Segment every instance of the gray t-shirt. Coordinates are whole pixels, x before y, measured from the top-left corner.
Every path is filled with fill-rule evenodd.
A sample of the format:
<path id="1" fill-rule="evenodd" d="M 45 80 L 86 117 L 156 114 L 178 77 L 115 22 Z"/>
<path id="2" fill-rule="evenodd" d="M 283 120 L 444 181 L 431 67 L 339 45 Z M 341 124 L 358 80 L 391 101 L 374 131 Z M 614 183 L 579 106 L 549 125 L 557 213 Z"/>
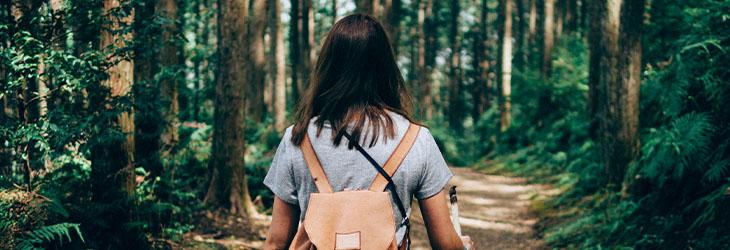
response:
<path id="1" fill-rule="evenodd" d="M 419 200 L 431 197 L 443 189 L 452 175 L 446 164 L 434 139 L 427 128 L 422 127 L 413 146 L 392 178 L 395 183 L 398 194 L 409 215 L 411 211 L 410 202 L 414 196 Z M 316 127 L 313 123 L 313 119 L 308 129 L 308 134 L 317 156 L 334 191 L 368 189 L 378 171 L 369 163 L 365 157 L 356 150 L 347 148 L 347 139 L 343 138 L 339 146 L 334 146 L 331 137 L 331 129 L 328 125 L 324 126 L 319 137 L 316 136 Z M 309 194 L 317 190 L 299 147 L 290 142 L 292 127 L 288 127 L 279 145 L 268 173 L 264 180 L 264 184 L 278 197 L 285 202 L 299 206 L 301 211 L 301 220 L 303 220 L 307 209 Z M 366 151 L 382 166 L 393 151 L 404 135 L 409 125 L 409 121 L 400 115 L 389 112 L 396 127 L 397 135 L 395 139 L 384 140 L 384 136 L 379 136 L 379 140 L 374 147 L 365 147 Z M 402 216 L 393 203 L 394 223 L 399 226 Z M 398 227 L 396 235 L 400 243 L 405 233 L 405 227 Z"/>

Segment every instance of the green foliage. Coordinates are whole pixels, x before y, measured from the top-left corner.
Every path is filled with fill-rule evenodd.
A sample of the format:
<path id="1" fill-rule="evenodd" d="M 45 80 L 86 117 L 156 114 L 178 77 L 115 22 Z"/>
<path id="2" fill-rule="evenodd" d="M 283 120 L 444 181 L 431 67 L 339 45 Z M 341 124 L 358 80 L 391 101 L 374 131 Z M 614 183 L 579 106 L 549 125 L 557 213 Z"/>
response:
<path id="1" fill-rule="evenodd" d="M 516 107 L 514 127 L 520 133 L 506 139 L 521 144 L 496 156 L 497 160 L 507 162 L 508 169 L 550 181 L 568 191 L 548 202 L 553 212 L 548 216 L 560 222 L 547 228 L 545 240 L 553 247 L 598 249 L 603 248 L 685 248 L 724 249 L 730 245 L 728 212 L 720 208 L 729 205 L 728 191 L 730 174 L 730 135 L 727 103 L 730 99 L 730 85 L 727 80 L 728 68 L 722 63 L 729 60 L 727 48 L 730 48 L 730 30 L 727 25 L 727 15 L 715 10 L 727 10 L 730 5 L 721 1 L 697 1 L 682 3 L 671 1 L 654 1 L 651 6 L 652 17 L 647 29 L 644 58 L 646 64 L 641 89 L 641 156 L 630 165 L 621 193 L 606 189 L 599 148 L 587 136 L 587 119 L 583 118 L 585 104 L 572 98 L 584 99 L 585 86 L 565 90 L 576 95 L 561 96 L 556 102 L 539 102 L 528 110 L 537 110 L 549 103 L 550 112 L 537 112 L 524 117 L 517 117 L 521 107 Z M 570 41 L 562 40 L 553 61 L 556 66 L 553 74 L 565 86 L 585 81 L 584 70 L 571 70 L 571 66 L 579 68 L 587 62 L 562 51 L 573 48 L 584 49 Z M 543 84 L 539 79 L 519 77 L 520 73 L 515 73 L 515 93 L 525 84 L 534 87 Z M 545 90 L 531 93 L 525 96 L 534 97 L 545 91 L 550 96 L 560 97 L 560 83 Z M 573 181 L 543 177 L 562 176 L 565 171 Z M 523 105 L 531 100 L 515 100 L 515 105 Z M 550 169 L 547 175 L 534 166 L 539 164 L 539 169 Z M 565 210 L 578 211 L 570 214 L 561 214 Z M 566 153 L 558 158 L 558 152 Z M 549 125 L 541 124 L 546 119 Z"/>
<path id="2" fill-rule="evenodd" d="M 79 224 L 67 223 L 61 223 L 59 224 L 45 226 L 27 233 L 25 236 L 20 239 L 16 249 L 21 249 L 25 250 L 32 249 L 45 249 L 37 246 L 40 244 L 50 242 L 58 239 L 59 244 L 63 244 L 63 240 L 65 237 L 68 241 L 72 241 L 71 233 L 75 233 L 82 241 L 84 240 L 80 229 Z"/>
<path id="3" fill-rule="evenodd" d="M 713 128 L 707 115 L 692 113 L 679 117 L 671 122 L 670 127 L 651 132 L 644 144 L 642 158 L 639 163 L 642 167 L 638 174 L 656 183 L 661 189 L 668 179 L 674 180 L 678 180 L 685 176 L 686 171 L 695 170 L 690 168 L 703 166 L 708 154 L 710 150 L 711 139 Z M 719 178 L 719 176 L 713 176 L 713 178 Z"/>

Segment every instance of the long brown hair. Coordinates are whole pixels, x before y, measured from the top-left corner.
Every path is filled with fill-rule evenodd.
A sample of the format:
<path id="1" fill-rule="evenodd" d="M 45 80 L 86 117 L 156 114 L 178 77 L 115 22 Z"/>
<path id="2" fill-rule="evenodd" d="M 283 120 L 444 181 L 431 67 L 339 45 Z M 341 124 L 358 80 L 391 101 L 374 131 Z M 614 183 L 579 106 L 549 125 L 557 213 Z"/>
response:
<path id="1" fill-rule="evenodd" d="M 338 146 L 342 138 L 342 132 L 352 124 L 351 134 L 354 140 L 348 144 L 351 148 L 354 142 L 359 142 L 361 137 L 365 138 L 370 137 L 369 147 L 375 146 L 381 132 L 387 140 L 396 137 L 393 121 L 386 110 L 400 114 L 410 121 L 410 109 L 411 97 L 406 91 L 403 78 L 395 60 L 393 51 L 383 26 L 372 16 L 363 14 L 354 14 L 343 18 L 335 23 L 324 42 L 308 87 L 296 111 L 296 120 L 292 132 L 292 142 L 296 145 L 301 145 L 311 119 L 316 117 L 317 135 L 318 137 L 325 123 L 329 123 L 332 128 L 333 143 Z M 369 130 L 363 133 L 363 128 L 367 122 Z"/>

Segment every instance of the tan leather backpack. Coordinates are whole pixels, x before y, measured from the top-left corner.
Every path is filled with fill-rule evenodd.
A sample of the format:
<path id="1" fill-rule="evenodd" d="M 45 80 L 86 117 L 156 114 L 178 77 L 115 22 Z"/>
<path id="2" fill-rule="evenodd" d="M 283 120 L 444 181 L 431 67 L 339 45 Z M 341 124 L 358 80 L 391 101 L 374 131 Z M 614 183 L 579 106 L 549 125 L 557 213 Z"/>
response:
<path id="1" fill-rule="evenodd" d="M 360 151 L 379 172 L 368 190 L 334 192 L 315 153 L 310 140 L 306 135 L 301 145 L 301 149 L 318 191 L 310 194 L 308 206 L 305 216 L 292 242 L 290 249 L 302 250 L 307 249 L 362 249 L 366 250 L 403 249 L 408 249 L 410 242 L 408 234 L 410 227 L 406 212 L 395 190 L 395 186 L 391 178 L 411 148 L 420 130 L 419 126 L 411 124 L 406 133 L 382 168 L 358 143 L 353 143 L 356 149 Z M 399 248 L 395 236 L 396 231 L 392 209 L 391 200 L 386 188 L 390 190 L 404 219 L 401 223 L 406 226 L 405 238 Z M 348 140 L 352 140 L 348 133 L 343 133 Z"/>

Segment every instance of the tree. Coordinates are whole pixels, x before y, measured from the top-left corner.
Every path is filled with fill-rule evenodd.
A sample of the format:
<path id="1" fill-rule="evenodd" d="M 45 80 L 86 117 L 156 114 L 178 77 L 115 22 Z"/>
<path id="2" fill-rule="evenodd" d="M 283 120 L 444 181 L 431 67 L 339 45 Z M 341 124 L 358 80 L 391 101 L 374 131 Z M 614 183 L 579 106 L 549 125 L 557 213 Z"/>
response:
<path id="1" fill-rule="evenodd" d="M 219 42 L 218 48 L 219 56 L 219 63 L 216 87 L 212 150 L 209 162 L 209 186 L 204 202 L 215 207 L 225 209 L 232 215 L 252 215 L 256 212 L 249 195 L 245 171 L 244 155 L 245 151 L 244 126 L 245 118 L 245 95 L 247 75 L 246 59 L 248 55 L 245 18 L 248 14 L 247 0 L 219 0 L 218 12 Z"/>
<path id="2" fill-rule="evenodd" d="M 474 27 L 475 39 L 477 40 L 473 42 L 472 61 L 472 68 L 476 71 L 475 82 L 472 89 L 473 101 L 472 119 L 475 121 L 479 120 L 481 114 L 485 112 L 488 107 L 490 100 L 492 87 L 492 83 L 489 74 L 490 70 L 489 55 L 489 36 L 488 13 L 487 0 L 480 0 L 480 10 L 476 20 L 476 24 Z"/>
<path id="3" fill-rule="evenodd" d="M 576 0 L 566 0 L 565 3 L 566 3 L 565 8 L 565 15 L 564 19 L 565 25 L 565 31 L 568 33 L 577 31 L 577 22 L 578 10 L 577 5 L 578 1 Z"/>
<path id="4" fill-rule="evenodd" d="M 530 47 L 534 47 L 535 41 L 537 34 L 537 0 L 529 0 L 529 5 L 530 3 L 529 10 L 528 30 L 528 34 Z"/>
<path id="5" fill-rule="evenodd" d="M 500 0 L 500 7 L 501 8 L 500 17 L 501 22 L 500 29 L 500 39 L 501 43 L 500 48 L 500 66 L 499 70 L 500 74 L 501 91 L 500 114 L 501 112 L 500 127 L 503 132 L 511 125 L 511 81 L 512 59 L 512 0 Z"/>
<path id="6" fill-rule="evenodd" d="M 332 25 L 334 25 L 336 23 L 338 15 L 338 0 L 332 0 L 331 10 L 332 14 Z"/>
<path id="7" fill-rule="evenodd" d="M 272 59 L 269 60 L 272 84 L 273 88 L 273 101 L 274 125 L 277 131 L 282 132 L 286 127 L 286 68 L 285 64 L 286 56 L 284 48 L 284 37 L 282 24 L 280 19 L 281 9 L 280 1 L 273 1 L 269 9 L 269 19 L 268 23 L 271 40 L 270 49 Z"/>
<path id="8" fill-rule="evenodd" d="M 129 42 L 133 39 L 133 34 L 126 29 L 132 25 L 135 15 L 124 11 L 124 6 L 130 3 L 113 0 L 104 0 L 103 5 L 103 12 L 106 19 L 101 28 L 100 48 L 108 54 L 107 78 L 101 82 L 102 89 L 90 93 L 91 102 L 95 104 L 90 106 L 102 112 L 108 112 L 109 108 L 119 113 L 115 116 L 102 116 L 98 130 L 106 132 L 96 134 L 91 140 L 91 185 L 92 201 L 103 206 L 112 206 L 116 209 L 102 209 L 96 214 L 96 218 L 107 223 L 94 231 L 98 237 L 107 237 L 112 234 L 120 242 L 109 242 L 110 246 L 122 244 L 128 247 L 138 249 L 146 245 L 143 234 L 138 232 L 138 228 L 128 227 L 126 223 L 132 221 L 131 209 L 133 205 L 131 201 L 135 186 L 134 171 L 135 133 L 134 110 L 128 105 L 124 105 L 124 99 L 128 99 L 132 89 L 134 77 L 134 64 L 130 57 L 124 54 Z M 119 100 L 122 105 L 116 106 L 110 99 Z M 98 248 L 108 248 L 102 246 Z"/>
<path id="9" fill-rule="evenodd" d="M 393 47 L 394 53 L 397 57 L 400 31 L 400 22 L 401 4 L 401 0 L 384 0 L 383 5 L 383 22 L 387 33 L 391 43 Z"/>
<path id="10" fill-rule="evenodd" d="M 529 46 L 529 34 L 525 31 L 526 25 L 526 20 L 525 16 L 526 10 L 526 0 L 515 0 L 516 10 L 516 34 L 514 35 L 515 39 L 516 46 L 514 58 L 515 62 L 513 63 L 524 70 L 527 67 Z"/>
<path id="11" fill-rule="evenodd" d="M 251 0 L 253 8 L 250 14 L 252 22 L 248 23 L 249 54 L 251 58 L 247 60 L 250 67 L 248 71 L 248 82 L 245 86 L 246 99 L 247 117 L 257 122 L 261 122 L 266 108 L 264 102 L 264 91 L 266 71 L 266 60 L 265 55 L 264 40 L 267 16 L 267 0 Z"/>
<path id="12" fill-rule="evenodd" d="M 563 31 L 564 27 L 564 20 L 566 12 L 566 1 L 564 0 L 555 0 L 554 9 L 553 11 L 554 27 L 553 31 L 554 35 L 554 42 L 559 41 Z"/>
<path id="13" fill-rule="evenodd" d="M 123 136 L 120 143 L 112 142 L 108 144 L 102 144 L 101 152 L 95 155 L 100 157 L 92 157 L 92 175 L 98 171 L 97 179 L 103 180 L 99 184 L 107 183 L 102 186 L 97 186 L 96 189 L 106 189 L 109 183 L 118 183 L 119 186 L 110 188 L 120 188 L 130 195 L 133 191 L 134 186 L 132 170 L 134 166 L 134 110 L 128 110 L 120 113 L 112 122 L 114 127 L 118 127 Z M 133 82 L 133 61 L 126 59 L 116 51 L 112 51 L 109 61 L 111 65 L 107 70 L 108 78 L 101 83 L 109 89 L 111 97 L 125 97 L 130 93 Z M 119 18 L 112 12 L 119 7 L 121 2 L 114 0 L 105 0 L 104 5 L 105 14 L 109 16 L 109 20 L 101 32 L 100 47 L 105 49 L 124 48 L 126 43 L 132 39 L 131 33 L 120 33 L 121 27 L 131 25 L 132 15 L 123 16 Z M 98 167 L 103 162 L 105 167 Z M 111 178 L 111 182 L 103 181 Z"/>
<path id="14" fill-rule="evenodd" d="M 359 13 L 369 14 L 377 17 L 378 15 L 379 0 L 355 0 L 356 6 L 356 12 Z"/>
<path id="15" fill-rule="evenodd" d="M 599 143 L 603 158 L 603 162 L 610 184 L 615 188 L 620 188 L 628 164 L 635 159 L 639 151 L 638 125 L 639 121 L 639 98 L 641 63 L 641 32 L 643 20 L 644 6 L 644 0 L 635 1 L 596 1 L 591 4 L 589 37 L 590 43 L 589 108 L 593 118 L 592 130 Z"/>
<path id="16" fill-rule="evenodd" d="M 300 69 L 301 58 L 300 49 L 300 26 L 302 25 L 300 7 L 300 1 L 306 1 L 304 0 L 291 0 L 290 5 L 290 16 L 289 39 L 289 56 L 291 68 L 291 89 L 292 96 L 291 100 L 295 103 L 298 102 L 302 89 L 302 69 Z"/>
<path id="17" fill-rule="evenodd" d="M 544 7 L 543 11 L 544 23 L 543 48 L 542 52 L 541 70 L 542 76 L 546 79 L 550 77 L 551 70 L 552 66 L 552 52 L 555 40 L 554 35 L 554 12 L 555 0 L 544 0 Z"/>
<path id="18" fill-rule="evenodd" d="M 298 101 L 299 97 L 306 88 L 313 62 L 314 54 L 311 49 L 314 43 L 314 26 L 312 0 L 291 0 L 291 14 L 292 18 L 290 24 L 290 55 L 292 67 L 292 93 L 294 102 Z"/>
<path id="19" fill-rule="evenodd" d="M 134 7 L 135 14 L 132 26 L 135 41 L 132 45 L 134 50 L 134 99 L 136 108 L 135 115 L 135 161 L 153 176 L 158 176 L 163 172 L 162 161 L 160 160 L 161 138 L 164 129 L 161 103 L 159 82 L 155 80 L 155 74 L 159 73 L 160 69 L 158 60 L 162 58 L 159 55 L 162 41 L 160 25 L 156 24 L 156 5 L 149 1 L 139 1 Z"/>
<path id="20" fill-rule="evenodd" d="M 451 19 L 450 20 L 449 41 L 451 49 L 451 54 L 448 61 L 449 71 L 449 79 L 450 81 L 448 87 L 449 91 L 448 108 L 448 113 L 449 125 L 456 130 L 460 130 L 463 112 L 460 98 L 461 78 L 461 42 L 459 28 L 459 16 L 461 11 L 459 1 L 450 1 L 449 7 Z"/>
<path id="21" fill-rule="evenodd" d="M 418 76 L 418 88 L 420 91 L 420 113 L 427 119 L 431 119 L 433 116 L 433 98 L 431 95 L 431 72 L 432 68 L 430 65 L 433 46 L 432 43 L 432 38 L 433 29 L 431 17 L 432 11 L 432 0 L 418 0 L 416 3 L 418 7 L 417 22 L 417 42 L 418 46 L 417 51 L 417 64 L 416 69 Z"/>
<path id="22" fill-rule="evenodd" d="M 161 27 L 161 38 L 162 46 L 159 53 L 158 61 L 162 69 L 162 75 L 160 78 L 159 88 L 162 105 L 162 116 L 164 120 L 164 126 L 160 136 L 160 142 L 163 154 L 169 152 L 176 145 L 179 140 L 178 131 L 179 122 L 178 115 L 179 111 L 178 94 L 179 77 L 178 72 L 180 65 L 180 58 L 179 51 L 181 51 L 177 37 L 179 30 L 177 23 L 178 17 L 178 10 L 177 1 L 173 0 L 158 0 L 157 7 L 161 16 L 165 19 Z"/>

